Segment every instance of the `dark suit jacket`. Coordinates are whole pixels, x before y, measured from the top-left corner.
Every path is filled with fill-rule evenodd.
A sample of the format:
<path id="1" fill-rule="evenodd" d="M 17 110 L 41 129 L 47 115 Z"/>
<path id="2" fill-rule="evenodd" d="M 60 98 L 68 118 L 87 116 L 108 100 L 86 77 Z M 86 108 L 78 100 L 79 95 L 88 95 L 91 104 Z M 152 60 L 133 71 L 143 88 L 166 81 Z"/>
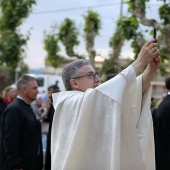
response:
<path id="1" fill-rule="evenodd" d="M 43 169 L 47 170 L 51 170 L 51 134 L 52 124 L 54 112 L 54 108 L 52 104 L 51 103 L 49 118 L 50 125 L 49 123 L 49 128 L 47 136 L 47 144 L 46 149 L 45 164 L 45 168 Z"/>
<path id="2" fill-rule="evenodd" d="M 156 112 L 154 118 L 153 116 L 154 128 L 155 146 L 156 165 L 156 170 L 170 170 L 170 95 L 167 95 L 163 101 L 160 104 Z"/>
<path id="3" fill-rule="evenodd" d="M 3 112 L 7 106 L 5 102 L 4 102 L 2 98 L 0 98 L 0 146 L 2 145 L 2 139 L 1 141 L 2 137 L 2 118 Z M 1 152 L 1 148 L 0 148 L 0 152 Z M 1 160 L 1 156 L 0 154 L 0 158 Z"/>
<path id="4" fill-rule="evenodd" d="M 26 104 L 23 100 L 17 98 L 16 100 L 7 107 L 3 114 L 2 125 L 2 139 L 1 137 L 2 145 L 1 143 L 0 168 L 2 170 L 11 170 L 16 169 L 23 168 L 23 170 L 41 170 L 43 165 L 42 152 L 41 131 L 41 127 L 40 123 L 36 118 L 30 106 Z"/>

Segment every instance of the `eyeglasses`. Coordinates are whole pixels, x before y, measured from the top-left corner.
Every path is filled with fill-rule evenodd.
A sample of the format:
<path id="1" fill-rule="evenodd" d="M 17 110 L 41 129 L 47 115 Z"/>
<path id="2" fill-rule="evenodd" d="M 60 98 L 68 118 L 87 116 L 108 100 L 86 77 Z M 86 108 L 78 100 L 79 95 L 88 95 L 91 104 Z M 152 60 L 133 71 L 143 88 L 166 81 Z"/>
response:
<path id="1" fill-rule="evenodd" d="M 99 76 L 95 73 L 91 73 L 86 75 L 80 76 L 73 78 L 71 79 L 76 79 L 84 77 L 89 77 L 87 78 L 91 79 L 95 80 L 97 76 L 98 77 Z"/>

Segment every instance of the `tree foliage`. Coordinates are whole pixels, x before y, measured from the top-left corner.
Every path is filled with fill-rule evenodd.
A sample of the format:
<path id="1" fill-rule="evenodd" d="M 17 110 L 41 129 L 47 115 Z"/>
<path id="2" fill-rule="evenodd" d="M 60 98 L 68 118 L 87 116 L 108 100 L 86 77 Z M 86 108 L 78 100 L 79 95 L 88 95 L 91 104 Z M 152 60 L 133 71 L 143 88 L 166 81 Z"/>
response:
<path id="1" fill-rule="evenodd" d="M 29 37 L 29 33 L 25 36 L 20 33 L 19 28 L 25 18 L 27 18 L 29 14 L 31 11 L 33 4 L 35 4 L 35 0 L 1 0 L 0 7 L 1 12 L 0 19 L 0 39 L 1 37 L 0 46 L 0 65 L 4 64 L 14 69 L 17 67 L 19 61 L 23 59 L 24 57 L 23 53 L 24 51 L 24 45 L 26 45 L 26 43 Z"/>
<path id="2" fill-rule="evenodd" d="M 129 17 L 125 16 L 120 17 L 118 21 L 117 28 L 118 32 L 115 32 L 113 37 L 119 34 L 122 34 L 121 39 L 122 40 L 117 41 L 116 38 L 111 38 L 112 43 L 110 43 L 110 47 L 112 48 L 112 53 L 114 56 L 114 58 L 117 58 L 119 54 L 114 52 L 116 51 L 115 47 L 114 49 L 115 45 L 119 47 L 119 52 L 121 52 L 121 49 L 125 40 L 130 40 L 132 41 L 131 46 L 133 49 L 135 55 L 134 57 L 136 58 L 141 48 L 144 44 L 145 40 L 144 38 L 144 34 L 140 31 L 141 26 L 146 26 L 147 31 L 149 27 L 152 28 L 154 27 L 157 28 L 159 36 L 157 37 L 160 50 L 160 52 L 162 59 L 162 64 L 160 70 L 160 71 L 162 75 L 166 73 L 165 66 L 167 62 L 170 58 L 170 28 L 170 1 L 164 0 L 164 4 L 159 8 L 159 14 L 161 21 L 162 22 L 160 22 L 154 19 L 156 18 L 150 19 L 149 20 L 146 16 L 146 3 L 150 1 L 148 0 L 140 0 L 136 1 L 132 0 L 130 0 L 125 3 L 127 3 L 129 7 L 128 9 L 129 13 Z M 151 35 L 153 35 L 153 28 L 150 32 Z"/>
<path id="3" fill-rule="evenodd" d="M 148 33 L 152 38 L 153 34 L 153 27 L 157 28 L 158 32 L 158 36 L 157 36 L 160 52 L 162 59 L 162 64 L 160 69 L 162 74 L 166 73 L 165 69 L 167 64 L 170 59 L 170 1 L 166 0 L 162 0 L 163 4 L 159 9 L 159 14 L 161 21 L 154 19 L 156 18 L 147 19 L 146 3 L 149 4 L 150 0 L 129 0 L 124 3 L 128 3 L 128 15 L 120 17 L 117 22 L 117 27 L 114 32 L 110 39 L 109 43 L 111 50 L 109 56 L 105 61 L 101 70 L 99 70 L 100 74 L 107 74 L 116 73 L 120 72 L 123 68 L 119 61 L 120 54 L 125 41 L 130 41 L 133 49 L 134 55 L 134 59 L 137 57 L 142 47 L 146 41 L 144 33 Z M 94 61 L 96 55 L 96 51 L 94 47 L 95 43 L 95 39 L 99 34 L 101 27 L 101 21 L 100 17 L 98 13 L 88 9 L 87 14 L 83 15 L 84 21 L 84 37 L 86 45 L 86 50 L 88 54 L 88 58 L 95 68 Z M 74 47 L 79 45 L 78 36 L 79 35 L 78 30 L 76 27 L 75 22 L 68 18 L 66 18 L 60 25 L 58 31 L 54 36 L 56 40 L 56 44 L 60 42 L 64 45 L 66 52 L 68 56 L 77 56 L 78 58 L 82 58 L 74 52 Z M 50 46 L 54 45 L 54 41 Z M 57 53 L 60 51 L 57 51 L 59 47 L 56 50 Z"/>
<path id="4" fill-rule="evenodd" d="M 28 39 L 28 37 L 24 37 L 23 35 L 16 32 L 12 33 L 9 33 L 6 37 L 4 33 L 1 37 L 0 48 L 0 62 L 1 64 L 5 63 L 8 67 L 10 67 L 14 69 L 17 67 L 18 63 L 22 58 L 21 59 L 21 55 L 24 51 L 23 45 L 25 45 Z"/>
<path id="5" fill-rule="evenodd" d="M 47 56 L 46 58 L 47 60 L 50 64 L 52 66 L 55 68 L 57 68 L 59 65 L 60 67 L 60 65 L 64 59 L 65 58 L 58 53 L 61 51 L 58 42 L 59 44 L 59 41 L 57 33 L 56 34 L 54 29 L 51 31 L 53 32 L 47 33 L 45 31 L 44 36 L 44 47 L 47 52 Z"/>
<path id="6" fill-rule="evenodd" d="M 11 68 L 6 66 L 1 66 L 0 69 L 0 81 L 1 79 L 0 87 L 0 91 L 1 91 L 7 86 L 14 84 L 15 77 L 15 73 L 14 69 Z M 19 77 L 23 74 L 29 73 L 28 72 L 28 66 L 22 61 L 21 60 L 18 64 L 18 65 L 20 69 L 20 71 L 18 73 L 18 77 Z"/>
<path id="7" fill-rule="evenodd" d="M 78 35 L 79 35 L 78 29 L 77 29 L 74 21 L 68 18 L 65 18 L 65 19 L 57 28 L 56 24 L 51 26 L 51 31 L 47 34 L 46 32 L 44 35 L 44 47 L 47 52 L 47 59 L 51 66 L 52 66 L 55 68 L 56 68 L 66 59 L 61 55 L 58 53 L 62 50 L 60 50 L 60 46 L 59 43 L 62 43 L 68 56 L 71 57 L 84 58 L 83 56 L 76 53 L 74 48 L 78 45 L 79 45 Z"/>
<path id="8" fill-rule="evenodd" d="M 21 25 L 23 19 L 28 17 L 28 16 L 31 11 L 32 5 L 35 4 L 35 0 L 1 0 L 1 11 L 2 15 L 1 20 L 1 27 L 4 31 L 5 29 L 8 30 L 15 31 L 17 27 Z"/>
<path id="9" fill-rule="evenodd" d="M 80 41 L 79 43 L 78 36 L 79 34 L 78 29 L 77 29 L 74 21 L 68 18 L 66 18 L 61 24 L 59 27 L 58 37 L 60 41 L 61 41 L 65 48 L 67 55 L 71 57 L 83 58 L 83 56 L 78 55 L 80 54 L 75 53 L 74 48 L 75 46 L 79 45 Z"/>
<path id="10" fill-rule="evenodd" d="M 99 35 L 99 31 L 101 28 L 101 21 L 100 17 L 98 13 L 91 10 L 88 10 L 87 13 L 87 15 L 83 15 L 83 17 L 85 21 L 84 30 L 84 34 L 86 45 L 86 49 L 89 55 L 89 59 L 91 63 L 93 66 L 94 67 L 95 67 L 94 63 L 94 59 L 96 55 L 96 52 L 94 48 L 94 44 L 96 36 Z"/>
<path id="11" fill-rule="evenodd" d="M 47 33 L 44 39 L 45 49 L 48 53 L 47 58 L 51 65 L 56 68 L 60 62 L 64 60 L 64 58 L 63 57 L 61 61 L 61 56 L 57 55 L 60 50 L 59 42 L 60 42 L 64 45 L 66 53 L 70 57 L 85 58 L 85 56 L 84 55 L 80 55 L 75 52 L 75 47 L 79 45 L 79 39 L 78 41 L 79 32 L 74 21 L 68 18 L 64 18 L 66 19 L 57 27 L 52 26 L 53 30 L 52 32 L 47 35 Z M 86 12 L 88 14 L 83 16 L 83 17 L 85 21 L 84 31 L 84 35 L 86 43 L 86 49 L 89 55 L 88 57 L 93 65 L 94 65 L 94 59 L 96 55 L 96 53 L 94 49 L 93 50 L 95 37 L 99 34 L 99 30 L 101 27 L 101 21 L 99 17 L 99 14 L 90 10 Z"/>
<path id="12" fill-rule="evenodd" d="M 3 91 L 5 87 L 13 83 L 13 80 L 14 76 L 12 79 L 12 70 L 6 67 L 2 66 L 0 68 L 0 81 L 1 79 L 0 87 L 0 91 Z"/>

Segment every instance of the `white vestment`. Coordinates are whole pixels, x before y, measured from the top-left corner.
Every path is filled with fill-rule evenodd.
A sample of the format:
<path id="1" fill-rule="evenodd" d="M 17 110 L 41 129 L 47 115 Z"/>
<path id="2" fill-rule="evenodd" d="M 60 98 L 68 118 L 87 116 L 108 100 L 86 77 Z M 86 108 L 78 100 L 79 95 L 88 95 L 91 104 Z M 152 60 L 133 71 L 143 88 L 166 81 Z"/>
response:
<path id="1" fill-rule="evenodd" d="M 55 110 L 55 114 L 53 120 L 51 140 L 51 164 L 52 170 L 155 170 L 155 164 L 152 120 L 150 110 L 151 89 L 149 88 L 142 97 L 142 76 L 136 78 L 135 71 L 131 65 L 114 78 L 100 85 L 94 89 L 89 89 L 85 92 L 75 91 L 71 91 L 61 92 L 53 95 L 53 102 Z"/>

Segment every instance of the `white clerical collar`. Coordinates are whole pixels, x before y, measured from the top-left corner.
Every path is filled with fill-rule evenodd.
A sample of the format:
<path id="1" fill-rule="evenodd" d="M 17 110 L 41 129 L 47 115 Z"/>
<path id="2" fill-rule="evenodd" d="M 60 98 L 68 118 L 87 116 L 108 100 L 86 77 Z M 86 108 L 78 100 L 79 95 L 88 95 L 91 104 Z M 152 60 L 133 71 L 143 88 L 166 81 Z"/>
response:
<path id="1" fill-rule="evenodd" d="M 168 92 L 168 95 L 170 95 L 170 92 Z"/>
<path id="2" fill-rule="evenodd" d="M 17 94 L 17 98 L 21 99 L 22 100 L 24 99 L 20 96 L 18 95 Z"/>

